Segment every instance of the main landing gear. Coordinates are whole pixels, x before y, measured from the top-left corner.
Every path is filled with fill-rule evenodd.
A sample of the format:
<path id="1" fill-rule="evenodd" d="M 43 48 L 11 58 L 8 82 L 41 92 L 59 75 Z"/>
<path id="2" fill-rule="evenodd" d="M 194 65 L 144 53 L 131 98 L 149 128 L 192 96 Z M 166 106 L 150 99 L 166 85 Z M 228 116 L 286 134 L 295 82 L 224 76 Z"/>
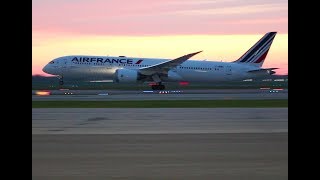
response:
<path id="1" fill-rule="evenodd" d="M 158 83 L 157 85 L 153 85 L 151 86 L 153 90 L 164 90 L 165 88 L 165 86 L 160 83 L 162 82 Z"/>
<path id="2" fill-rule="evenodd" d="M 158 74 L 154 74 L 153 76 L 152 74 L 152 79 L 153 79 L 155 83 L 156 81 L 156 85 L 153 85 L 151 86 L 153 90 L 164 90 L 165 88 L 165 86 L 161 84 L 161 80 Z"/>

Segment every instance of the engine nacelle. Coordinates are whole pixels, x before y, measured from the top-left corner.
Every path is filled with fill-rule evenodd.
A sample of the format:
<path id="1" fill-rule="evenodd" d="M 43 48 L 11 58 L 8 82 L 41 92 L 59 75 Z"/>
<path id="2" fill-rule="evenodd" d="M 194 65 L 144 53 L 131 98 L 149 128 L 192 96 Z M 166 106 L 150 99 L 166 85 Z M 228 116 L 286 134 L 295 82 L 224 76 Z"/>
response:
<path id="1" fill-rule="evenodd" d="M 138 72 L 136 70 L 126 69 L 118 69 L 115 71 L 114 80 L 115 82 L 122 83 L 133 83 L 138 82 Z"/>
<path id="2" fill-rule="evenodd" d="M 183 81 L 183 79 L 180 75 L 175 72 L 170 70 L 169 72 L 168 70 L 168 78 L 167 76 L 169 82 L 170 81 L 175 81 L 173 82 L 179 81 Z"/>

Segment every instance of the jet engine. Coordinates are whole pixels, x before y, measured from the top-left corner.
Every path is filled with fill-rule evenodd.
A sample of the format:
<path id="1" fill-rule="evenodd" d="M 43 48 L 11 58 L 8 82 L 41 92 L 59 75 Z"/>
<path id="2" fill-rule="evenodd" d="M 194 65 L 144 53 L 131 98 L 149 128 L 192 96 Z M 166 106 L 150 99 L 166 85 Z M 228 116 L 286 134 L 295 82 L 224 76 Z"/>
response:
<path id="1" fill-rule="evenodd" d="M 115 71 L 114 78 L 114 82 L 123 83 L 132 83 L 148 81 L 152 80 L 151 76 L 144 75 L 140 73 L 136 70 L 128 69 L 118 69 Z"/>
<path id="2" fill-rule="evenodd" d="M 136 70 L 126 69 L 117 69 L 115 72 L 114 77 L 114 81 L 120 83 L 133 83 L 138 81 L 138 72 Z"/>
<path id="3" fill-rule="evenodd" d="M 170 70 L 169 72 L 168 70 L 168 76 L 167 74 L 168 81 L 183 81 L 183 78 L 178 74 L 174 71 Z"/>

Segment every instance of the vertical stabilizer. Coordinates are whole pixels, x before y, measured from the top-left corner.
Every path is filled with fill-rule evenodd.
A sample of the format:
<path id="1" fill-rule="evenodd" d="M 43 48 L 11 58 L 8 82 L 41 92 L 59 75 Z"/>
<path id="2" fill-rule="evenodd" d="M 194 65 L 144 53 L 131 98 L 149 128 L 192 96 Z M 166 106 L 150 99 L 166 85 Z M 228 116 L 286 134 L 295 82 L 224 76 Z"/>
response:
<path id="1" fill-rule="evenodd" d="M 268 32 L 244 54 L 237 60 L 233 62 L 236 63 L 243 63 L 254 66 L 261 67 L 267 55 L 272 43 L 275 36 L 277 32 Z"/>

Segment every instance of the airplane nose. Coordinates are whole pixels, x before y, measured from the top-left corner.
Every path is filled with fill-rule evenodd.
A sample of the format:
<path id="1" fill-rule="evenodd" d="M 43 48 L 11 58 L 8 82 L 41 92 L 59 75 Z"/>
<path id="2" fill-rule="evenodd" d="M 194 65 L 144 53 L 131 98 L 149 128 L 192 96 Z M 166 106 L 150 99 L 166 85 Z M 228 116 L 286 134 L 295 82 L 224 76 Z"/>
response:
<path id="1" fill-rule="evenodd" d="M 46 73 L 50 73 L 48 71 L 48 68 L 49 70 L 48 65 L 47 65 L 43 67 L 42 71 Z"/>

